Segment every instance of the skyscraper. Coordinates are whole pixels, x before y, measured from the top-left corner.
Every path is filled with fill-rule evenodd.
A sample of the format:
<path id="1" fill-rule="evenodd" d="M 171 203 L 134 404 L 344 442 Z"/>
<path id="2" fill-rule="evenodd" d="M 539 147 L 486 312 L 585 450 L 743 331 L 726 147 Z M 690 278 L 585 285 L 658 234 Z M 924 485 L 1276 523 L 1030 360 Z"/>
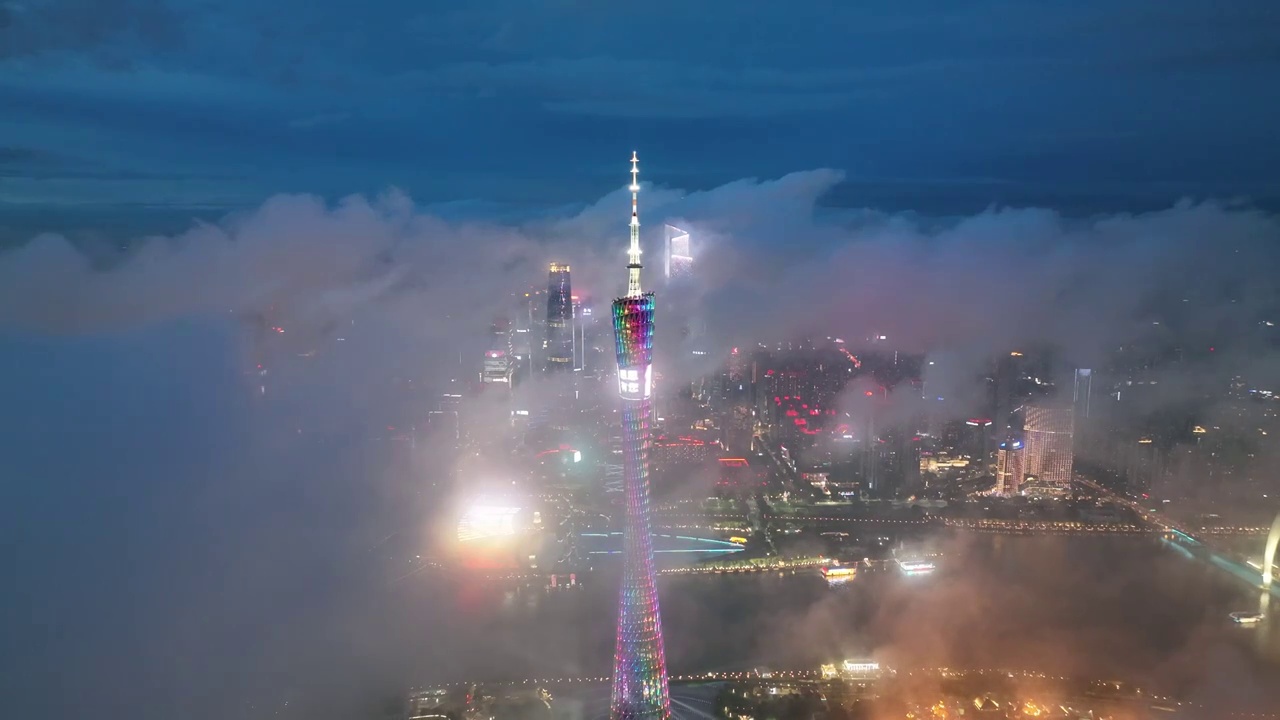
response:
<path id="1" fill-rule="evenodd" d="M 1092 395 L 1093 373 L 1092 369 L 1077 368 L 1074 375 L 1073 400 L 1073 421 L 1075 425 L 1075 431 L 1077 435 L 1088 429 L 1086 425 L 1092 414 Z"/>
<path id="2" fill-rule="evenodd" d="M 1022 388 L 1028 360 L 1023 352 L 1015 350 L 997 359 L 992 378 L 994 430 L 999 438 L 1015 429 L 1015 409 L 1021 404 L 1024 394 Z"/>
<path id="3" fill-rule="evenodd" d="M 574 345 L 572 297 L 570 275 L 570 266 L 566 264 L 550 263 L 546 314 L 547 318 L 546 343 L 546 371 L 551 372 L 572 371 L 574 364 Z"/>
<path id="4" fill-rule="evenodd" d="M 1023 442 L 1012 438 L 1000 443 L 997 453 L 996 480 L 996 493 L 1003 496 L 1017 495 L 1022 480 L 1023 456 Z"/>
<path id="5" fill-rule="evenodd" d="M 970 418 L 965 422 L 963 447 L 961 449 L 964 454 L 969 456 L 972 464 L 984 466 L 989 460 L 989 449 L 993 420 L 986 418 Z"/>
<path id="6" fill-rule="evenodd" d="M 1073 415 L 1071 407 L 1058 407 L 1038 405 L 1028 405 L 1025 409 L 1024 433 L 1025 455 L 1024 471 L 1026 476 L 1035 476 L 1038 486 L 1065 490 L 1071 487 L 1073 459 Z"/>
<path id="7" fill-rule="evenodd" d="M 511 383 L 513 366 L 512 359 L 510 331 L 509 322 L 504 319 L 499 319 L 491 326 L 491 343 L 485 354 L 481 374 L 481 384 L 504 384 L 509 388 Z"/>
<path id="8" fill-rule="evenodd" d="M 681 282 L 691 278 L 693 271 L 693 259 L 691 249 L 690 233 L 681 229 L 667 224 L 666 228 L 666 277 L 669 282 Z"/>
<path id="9" fill-rule="evenodd" d="M 619 602 L 610 710 L 611 720 L 667 720 L 670 716 L 670 701 L 658 599 L 649 508 L 648 456 L 651 445 L 650 435 L 654 296 L 641 290 L 638 206 L 638 158 L 633 152 L 631 189 L 633 197 L 630 233 L 627 295 L 614 301 L 612 306 L 620 394 L 622 398 L 624 493 L 626 499 L 623 554 L 624 570 Z"/>
<path id="10" fill-rule="evenodd" d="M 1078 368 L 1075 372 L 1074 382 L 1073 401 L 1075 420 L 1087 419 L 1091 413 L 1092 388 L 1093 374 L 1091 369 Z"/>
<path id="11" fill-rule="evenodd" d="M 571 297 L 572 314 L 571 332 L 573 345 L 573 359 L 572 366 L 574 370 L 582 370 L 584 366 L 583 358 L 585 347 L 583 332 L 584 328 L 583 305 L 580 296 L 575 295 Z"/>

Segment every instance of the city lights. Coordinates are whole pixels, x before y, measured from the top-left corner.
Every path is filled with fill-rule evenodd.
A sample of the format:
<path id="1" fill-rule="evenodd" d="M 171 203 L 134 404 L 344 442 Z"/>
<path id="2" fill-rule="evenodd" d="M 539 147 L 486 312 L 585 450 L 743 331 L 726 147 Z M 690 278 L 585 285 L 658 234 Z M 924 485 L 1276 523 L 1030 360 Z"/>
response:
<path id="1" fill-rule="evenodd" d="M 915 560 L 908 561 L 898 560 L 897 564 L 903 574 L 909 576 L 926 575 L 932 573 L 936 568 L 935 564 L 931 561 Z"/>
<path id="2" fill-rule="evenodd" d="M 457 530 L 457 539 L 462 542 L 513 535 L 517 532 L 516 517 L 522 509 L 518 507 L 477 505 L 468 508 L 458 521 Z"/>
<path id="3" fill-rule="evenodd" d="M 1280 80 L 1280 1 L 897 3 L 210 3 L 169 0 L 0 0 L 0 334 L 6 598 L 0 717 L 164 720 L 1280 720 Z M 624 171 L 620 155 L 631 142 L 647 145 L 644 187 L 636 151 Z"/>
<path id="4" fill-rule="evenodd" d="M 461 513 L 448 556 L 414 555 L 396 568 L 406 576 L 463 569 L 467 580 L 500 583 L 506 609 L 590 596 L 618 571 L 612 676 L 518 680 L 518 684 L 610 682 L 610 719 L 665 720 L 671 713 L 670 684 L 696 675 L 668 676 L 657 578 L 668 595 L 699 584 L 738 583 L 730 592 L 741 602 L 818 583 L 833 599 L 878 597 L 883 586 L 925 597 L 989 578 L 977 553 L 950 553 L 952 539 L 1010 553 L 1023 537 L 1060 538 L 1063 544 L 1145 544 L 1182 562 L 1211 563 L 1256 591 L 1270 582 L 1280 530 L 1270 532 L 1256 512 L 1276 497 L 1246 458 L 1267 458 L 1280 431 L 1280 400 L 1262 377 L 1231 376 L 1227 401 L 1207 394 L 1221 411 L 1192 408 L 1172 424 L 1133 410 L 1174 384 L 1153 372 L 1160 359 L 1122 347 L 1087 370 L 1059 350 L 988 348 L 972 357 L 901 350 L 880 334 L 811 339 L 722 334 L 721 344 L 685 296 L 695 289 L 689 233 L 667 226 L 667 280 L 660 298 L 640 287 L 638 199 L 633 195 L 626 293 L 593 317 L 589 293 L 571 294 L 568 263 L 551 263 L 546 289 L 510 294 L 519 314 L 494 318 L 487 344 L 475 346 L 473 383 L 450 377 L 427 421 L 448 413 L 447 432 L 464 464 L 499 467 L 465 475 L 528 488 L 538 503 L 487 497 Z M 825 663 L 816 670 L 697 672 L 697 680 L 721 680 L 754 697 L 787 700 L 807 694 L 893 694 L 895 671 L 867 659 Z M 967 697 L 913 697 L 907 717 L 1060 716 L 1067 711 L 1034 692 L 1016 696 L 1006 687 L 976 683 Z M 1274 625 L 1265 589 L 1259 608 L 1212 617 L 1221 631 L 1269 638 Z M 1237 477 L 1248 486 L 1249 517 L 1232 517 L 1214 495 Z M 1170 479 L 1211 477 L 1194 500 L 1172 491 Z M 904 670 L 903 677 L 972 678 L 972 670 Z M 718 720 L 767 717 L 768 708 L 719 708 Z M 655 348 L 658 309 L 671 323 L 672 347 Z M 382 425 L 396 441 L 414 438 L 413 418 Z M 1179 372 L 1188 371 L 1175 348 L 1166 350 Z M 417 720 L 438 720 L 436 708 L 424 708 Z M 501 428 L 482 424 L 493 407 Z M 607 360 L 611 328 L 615 367 Z M 482 707 L 462 720 L 484 718 Z"/>

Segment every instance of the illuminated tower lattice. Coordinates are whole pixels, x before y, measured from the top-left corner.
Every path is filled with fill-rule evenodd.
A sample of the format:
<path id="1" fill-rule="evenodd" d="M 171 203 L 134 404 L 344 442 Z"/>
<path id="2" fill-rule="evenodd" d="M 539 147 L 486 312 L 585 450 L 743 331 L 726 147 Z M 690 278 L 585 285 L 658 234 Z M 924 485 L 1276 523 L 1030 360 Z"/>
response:
<path id="1" fill-rule="evenodd" d="M 619 603 L 610 710 L 611 720 L 665 720 L 670 717 L 670 702 L 655 572 L 649 506 L 648 456 L 651 445 L 650 435 L 654 294 L 642 292 L 640 285 L 639 223 L 637 210 L 638 160 L 633 152 L 631 190 L 633 195 L 627 296 L 615 300 L 612 307 L 618 369 L 619 390 L 622 398 L 624 489 L 626 500 L 624 536 L 624 571 Z"/>

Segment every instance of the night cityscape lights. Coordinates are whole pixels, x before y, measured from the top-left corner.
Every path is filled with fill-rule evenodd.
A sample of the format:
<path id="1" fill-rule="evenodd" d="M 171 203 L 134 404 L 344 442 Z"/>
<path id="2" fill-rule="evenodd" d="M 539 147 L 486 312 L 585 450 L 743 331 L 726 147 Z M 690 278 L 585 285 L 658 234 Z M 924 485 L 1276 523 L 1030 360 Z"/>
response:
<path id="1" fill-rule="evenodd" d="M 639 224 L 637 207 L 638 181 L 638 158 L 632 153 L 632 207 L 627 296 L 613 301 L 613 320 L 622 408 L 625 511 L 623 554 L 624 569 L 619 601 L 610 711 L 611 720 L 651 719 L 664 720 L 670 717 L 670 700 L 658 597 L 649 504 L 649 478 L 648 457 L 650 446 L 651 388 L 654 294 L 641 292 L 640 282 Z"/>
<path id="2" fill-rule="evenodd" d="M 307 3 L 305 18 L 287 3 L 156 0 L 0 0 L 0 382 L 6 611 L 0 613 L 0 719 L 320 720 L 1280 720 L 1280 81 L 1280 0 L 1127 2 L 879 3 Z"/>

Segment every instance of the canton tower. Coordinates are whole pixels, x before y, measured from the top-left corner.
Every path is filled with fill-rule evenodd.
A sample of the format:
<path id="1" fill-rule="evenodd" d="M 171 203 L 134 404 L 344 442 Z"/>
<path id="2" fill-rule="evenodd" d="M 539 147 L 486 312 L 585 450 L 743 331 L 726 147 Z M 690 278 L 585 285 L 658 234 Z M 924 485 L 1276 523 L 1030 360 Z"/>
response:
<path id="1" fill-rule="evenodd" d="M 648 455 L 651 443 L 650 430 L 652 377 L 651 372 L 654 294 L 641 291 L 638 207 L 638 158 L 633 151 L 631 174 L 632 203 L 627 296 L 615 300 L 612 306 L 620 393 L 622 398 L 624 491 L 626 502 L 624 537 L 624 571 L 619 603 L 610 710 L 610 720 L 669 720 L 670 702 L 656 581 L 649 509 Z"/>

